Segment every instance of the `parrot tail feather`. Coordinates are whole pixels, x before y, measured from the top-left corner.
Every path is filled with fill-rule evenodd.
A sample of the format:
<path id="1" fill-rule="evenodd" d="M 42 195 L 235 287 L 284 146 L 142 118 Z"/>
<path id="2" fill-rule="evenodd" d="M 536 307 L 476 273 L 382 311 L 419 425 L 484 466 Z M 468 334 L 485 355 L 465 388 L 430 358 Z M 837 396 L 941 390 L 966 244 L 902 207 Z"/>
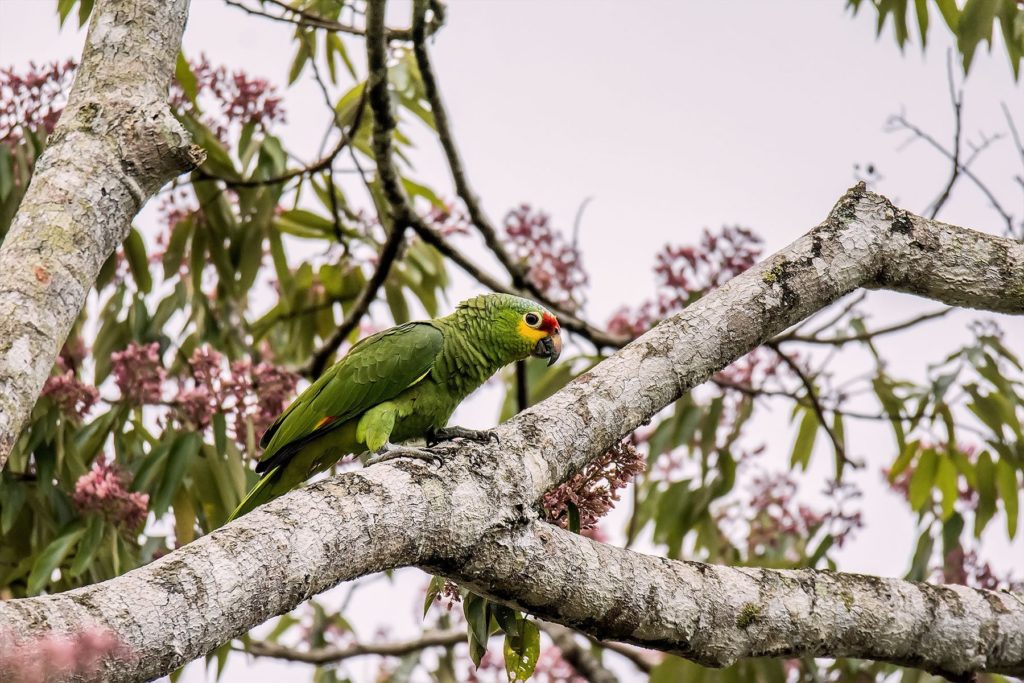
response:
<path id="1" fill-rule="evenodd" d="M 226 524 L 250 512 L 257 507 L 275 498 L 279 495 L 272 489 L 280 478 L 281 470 L 278 466 L 265 473 L 226 520 Z"/>

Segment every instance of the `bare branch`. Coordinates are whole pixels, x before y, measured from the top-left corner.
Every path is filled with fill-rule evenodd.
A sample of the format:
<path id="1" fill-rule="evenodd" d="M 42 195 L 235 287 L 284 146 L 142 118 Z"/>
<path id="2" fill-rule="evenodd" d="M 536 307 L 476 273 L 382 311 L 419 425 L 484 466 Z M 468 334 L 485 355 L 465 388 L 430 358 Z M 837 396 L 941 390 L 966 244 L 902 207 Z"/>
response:
<path id="1" fill-rule="evenodd" d="M 945 308 L 914 317 L 898 323 L 857 334 L 826 337 L 819 337 L 815 335 L 803 335 L 788 333 L 779 336 L 774 339 L 774 343 L 791 342 L 840 346 L 853 342 L 861 342 L 870 341 L 878 337 L 906 330 L 924 322 L 944 317 L 954 309 L 950 308 Z"/>
<path id="2" fill-rule="evenodd" d="M 582 646 L 576 639 L 573 631 L 557 624 L 541 622 L 539 627 L 549 636 L 564 658 L 580 676 L 591 683 L 618 683 L 618 677 L 604 666 L 598 658 L 589 649 Z"/>
<path id="3" fill-rule="evenodd" d="M 334 664 L 347 659 L 368 655 L 399 657 L 433 647 L 447 647 L 466 642 L 466 632 L 464 628 L 423 633 L 419 638 L 405 641 L 370 643 L 358 643 L 344 647 L 330 646 L 304 650 L 266 641 L 252 641 L 243 651 L 255 656 L 273 658 L 319 665 Z"/>

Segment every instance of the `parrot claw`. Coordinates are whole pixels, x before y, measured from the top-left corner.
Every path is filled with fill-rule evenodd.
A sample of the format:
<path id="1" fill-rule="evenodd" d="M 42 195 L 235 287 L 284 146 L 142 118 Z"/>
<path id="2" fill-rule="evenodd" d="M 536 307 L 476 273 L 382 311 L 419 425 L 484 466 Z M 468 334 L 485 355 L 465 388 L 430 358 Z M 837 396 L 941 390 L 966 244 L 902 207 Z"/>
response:
<path id="1" fill-rule="evenodd" d="M 495 430 L 481 430 L 471 429 L 455 426 L 438 429 L 434 431 L 427 436 L 427 441 L 428 447 L 447 441 L 455 439 L 462 439 L 472 441 L 479 443 L 499 443 L 499 438 Z"/>
<path id="2" fill-rule="evenodd" d="M 367 460 L 366 465 L 370 466 L 398 458 L 407 458 L 425 461 L 433 463 L 439 466 L 443 464 L 443 457 L 437 452 L 429 449 L 414 447 L 389 444 L 385 444 L 385 446 L 376 452 L 375 456 Z"/>

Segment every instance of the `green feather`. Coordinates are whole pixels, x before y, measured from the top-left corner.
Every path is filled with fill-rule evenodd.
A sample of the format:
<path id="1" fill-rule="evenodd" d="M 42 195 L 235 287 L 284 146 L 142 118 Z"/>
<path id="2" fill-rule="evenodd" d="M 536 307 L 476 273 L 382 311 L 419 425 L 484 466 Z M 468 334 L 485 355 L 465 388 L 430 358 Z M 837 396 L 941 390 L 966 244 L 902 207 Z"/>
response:
<path id="1" fill-rule="evenodd" d="M 232 515 L 231 520 L 292 489 L 316 473 L 327 470 L 345 455 L 378 450 L 383 444 L 418 438 L 445 426 L 458 404 L 503 366 L 528 356 L 537 342 L 519 332 L 526 313 L 549 314 L 544 308 L 523 298 L 502 294 L 487 294 L 462 302 L 453 314 L 436 320 L 409 323 L 369 336 L 352 347 L 347 354 L 301 394 L 262 436 L 261 445 L 266 449 L 256 469 L 265 474 Z"/>

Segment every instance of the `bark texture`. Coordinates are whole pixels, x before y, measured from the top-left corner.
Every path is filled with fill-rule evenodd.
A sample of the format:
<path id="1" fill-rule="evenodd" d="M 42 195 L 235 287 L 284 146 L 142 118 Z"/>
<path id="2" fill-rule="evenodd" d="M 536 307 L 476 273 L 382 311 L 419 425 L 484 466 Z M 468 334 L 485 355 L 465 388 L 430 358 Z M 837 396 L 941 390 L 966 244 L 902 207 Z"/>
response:
<path id="1" fill-rule="evenodd" d="M 97 625 L 114 630 L 133 654 L 106 662 L 105 681 L 147 680 L 170 671 L 339 582 L 392 567 L 414 565 L 448 576 L 490 597 L 601 638 L 612 638 L 678 654 L 708 665 L 724 666 L 744 656 L 847 656 L 907 664 L 955 677 L 979 671 L 1024 675 L 1024 596 L 828 572 L 719 567 L 652 557 L 593 542 L 538 521 L 536 509 L 542 494 L 717 370 L 847 292 L 863 286 L 914 292 L 943 302 L 1024 313 L 1024 244 L 912 216 L 859 185 L 846 193 L 824 221 L 799 240 L 662 323 L 552 397 L 499 427 L 500 444 L 458 446 L 440 468 L 417 461 L 392 461 L 320 482 L 289 494 L 151 564 L 109 581 L 60 594 L 0 603 L 0 625 L 25 636 Z"/>
<path id="2" fill-rule="evenodd" d="M 185 22 L 189 0 L 103 0 L 94 8 L 83 56 L 67 106 L 38 163 L 18 213 L 0 248 L 0 467 L 3 466 L 103 263 L 127 235 L 132 219 L 145 202 L 165 183 L 202 161 L 202 150 L 191 145 L 187 134 L 173 116 L 167 104 L 168 89 Z"/>

